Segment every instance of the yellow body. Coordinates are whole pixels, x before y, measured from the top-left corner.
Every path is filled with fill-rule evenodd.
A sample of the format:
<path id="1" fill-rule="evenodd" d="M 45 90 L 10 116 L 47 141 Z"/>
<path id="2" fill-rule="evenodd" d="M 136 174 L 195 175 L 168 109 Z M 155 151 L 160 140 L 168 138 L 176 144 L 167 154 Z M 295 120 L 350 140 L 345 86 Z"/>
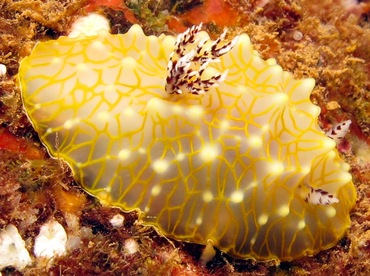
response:
<path id="1" fill-rule="evenodd" d="M 105 32 L 91 38 L 73 38 L 62 37 L 57 40 L 39 43 L 28 58 L 22 61 L 19 76 L 25 109 L 41 139 L 53 157 L 65 160 L 71 167 L 76 178 L 86 190 L 106 203 L 121 207 L 125 210 L 140 209 L 145 222 L 158 228 L 166 235 L 181 240 L 204 244 L 210 240 L 220 249 L 240 258 L 292 260 L 331 247 L 342 237 L 350 223 L 349 212 L 355 201 L 355 190 L 348 172 L 349 166 L 338 156 L 334 141 L 324 135 L 316 123 L 319 109 L 308 100 L 315 83 L 313 79 L 295 80 L 272 60 L 264 61 L 253 51 L 248 35 L 241 35 L 233 49 L 220 58 L 220 62 L 211 64 L 204 75 L 228 71 L 226 79 L 216 88 L 212 87 L 205 95 L 170 94 L 165 91 L 166 67 L 176 39 L 171 36 L 145 36 L 140 27 L 135 25 L 125 35 L 111 35 Z M 336 196 L 340 202 L 327 205 L 312 205 L 304 201 L 308 186 L 322 189 Z M 209 37 L 203 31 L 200 36 Z"/>

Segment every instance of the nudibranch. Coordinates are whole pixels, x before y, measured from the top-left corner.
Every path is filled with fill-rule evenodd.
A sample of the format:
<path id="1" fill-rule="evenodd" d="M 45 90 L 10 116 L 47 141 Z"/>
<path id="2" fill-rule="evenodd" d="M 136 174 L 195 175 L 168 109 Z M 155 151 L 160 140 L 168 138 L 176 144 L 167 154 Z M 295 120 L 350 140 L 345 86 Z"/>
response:
<path id="1" fill-rule="evenodd" d="M 284 72 L 274 59 L 264 60 L 253 49 L 249 38 L 245 33 L 229 41 L 224 33 L 214 41 L 197 25 L 176 37 L 168 35 L 146 36 L 138 25 L 134 25 L 125 35 L 112 35 L 104 31 L 95 36 L 60 37 L 56 40 L 38 43 L 29 57 L 21 62 L 19 79 L 24 107 L 35 129 L 52 157 L 63 159 L 72 169 L 75 179 L 91 194 L 97 197 L 104 203 L 121 207 L 124 211 L 139 210 L 144 223 L 155 227 L 165 235 L 179 240 L 202 244 L 210 243 L 237 258 L 250 258 L 258 260 L 291 260 L 307 255 L 311 255 L 335 245 L 344 234 L 350 223 L 349 212 L 357 198 L 348 165 L 341 159 L 336 150 L 336 143 L 319 128 L 317 121 L 320 109 L 308 99 L 314 86 L 314 79 L 295 80 L 290 73 Z"/>

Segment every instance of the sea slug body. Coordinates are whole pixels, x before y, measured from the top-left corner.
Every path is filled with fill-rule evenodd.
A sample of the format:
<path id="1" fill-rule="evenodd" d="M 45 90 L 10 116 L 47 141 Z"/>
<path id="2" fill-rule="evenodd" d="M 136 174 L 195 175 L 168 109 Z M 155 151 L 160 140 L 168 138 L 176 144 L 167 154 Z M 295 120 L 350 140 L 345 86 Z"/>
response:
<path id="1" fill-rule="evenodd" d="M 318 127 L 317 120 L 320 109 L 311 103 L 309 97 L 314 85 L 314 79 L 296 80 L 272 59 L 265 61 L 253 50 L 249 37 L 244 34 L 229 41 L 223 35 L 216 41 L 210 40 L 208 34 L 195 26 L 177 38 L 170 36 L 146 36 L 138 25 L 134 25 L 125 35 L 112 35 L 104 31 L 93 37 L 60 38 L 56 40 L 39 43 L 28 58 L 23 60 L 20 67 L 19 78 L 25 110 L 52 157 L 64 159 L 72 169 L 76 180 L 90 193 L 101 199 L 104 203 L 120 207 L 127 211 L 139 209 L 145 223 L 156 227 L 165 235 L 176 239 L 203 244 L 210 242 L 222 250 L 238 258 L 251 258 L 259 260 L 290 260 L 315 253 L 333 246 L 344 234 L 350 223 L 349 212 L 357 198 L 348 166 L 338 155 L 335 142 Z"/>

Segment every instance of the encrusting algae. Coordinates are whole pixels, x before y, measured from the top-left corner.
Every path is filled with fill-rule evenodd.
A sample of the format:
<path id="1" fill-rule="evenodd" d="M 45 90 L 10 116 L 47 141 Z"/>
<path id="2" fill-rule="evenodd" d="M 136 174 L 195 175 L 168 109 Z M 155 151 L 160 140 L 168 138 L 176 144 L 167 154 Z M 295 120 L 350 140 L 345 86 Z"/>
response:
<path id="1" fill-rule="evenodd" d="M 122 207 L 125 211 L 141 210 L 141 217 L 145 223 L 156 227 L 168 237 L 203 244 L 209 242 L 236 257 L 263 260 L 291 260 L 307 255 L 311 255 L 335 245 L 349 227 L 349 211 L 353 207 L 356 197 L 348 165 L 338 155 L 335 142 L 326 136 L 316 123 L 320 109 L 311 103 L 309 97 L 314 86 L 314 79 L 296 80 L 272 59 L 265 61 L 253 50 L 248 36 L 243 34 L 228 42 L 223 35 L 213 42 L 200 26 L 191 28 L 176 38 L 172 36 L 146 36 L 138 25 L 134 25 L 125 35 L 112 35 L 104 31 L 93 37 L 79 36 L 75 38 L 61 37 L 57 40 L 39 43 L 28 57 L 21 62 L 19 78 L 25 110 L 52 157 L 64 159 L 73 170 L 74 176 L 88 192 L 110 205 Z"/>
<path id="2" fill-rule="evenodd" d="M 140 1 L 134 11 L 124 5 L 138 1 L 51 1 L 30 0 L 20 1 L 6 0 L 0 8 L 0 62 L 7 67 L 6 75 L 0 78 L 0 159 L 1 185 L 0 198 L 0 228 L 5 230 L 8 225 L 14 225 L 25 242 L 33 262 L 20 271 L 26 275 L 53 273 L 66 275 L 73 274 L 96 274 L 113 273 L 125 275 L 149 274 L 154 275 L 233 275 L 237 273 L 245 275 L 309 274 L 367 275 L 370 271 L 370 234 L 369 230 L 370 204 L 370 194 L 369 146 L 368 102 L 369 94 L 369 51 L 370 31 L 368 17 L 368 3 L 344 2 L 357 8 L 354 12 L 337 1 L 251 1 L 220 0 L 214 1 L 185 1 L 188 5 L 175 10 L 174 5 L 181 1 Z M 73 180 L 70 168 L 61 160 L 50 158 L 29 121 L 24 111 L 16 75 L 22 58 L 27 57 L 37 42 L 53 39 L 69 33 L 70 25 L 79 17 L 91 12 L 98 12 L 109 20 L 112 33 L 126 33 L 132 24 L 139 23 L 146 34 L 177 34 L 202 21 L 204 28 L 214 40 L 224 29 L 217 20 L 221 16 L 212 12 L 228 12 L 219 3 L 231 6 L 235 23 L 227 24 L 228 40 L 244 31 L 250 36 L 253 46 L 265 60 L 274 57 L 283 69 L 292 73 L 299 79 L 309 77 L 315 78 L 316 85 L 309 99 L 321 109 L 318 123 L 325 132 L 332 130 L 342 122 L 351 119 L 350 133 L 336 146 L 341 156 L 349 164 L 357 194 L 356 204 L 351 212 L 351 224 L 346 234 L 331 248 L 313 256 L 309 256 L 288 262 L 240 260 L 216 249 L 216 255 L 205 267 L 198 260 L 204 246 L 197 244 L 167 239 L 152 227 L 143 225 L 141 220 L 137 221 L 138 212 L 125 213 L 119 208 L 101 205 L 98 199 L 90 196 Z M 67 230 L 68 242 L 66 255 L 52 258 L 47 264 L 33 254 L 34 243 L 44 223 L 55 219 Z M 132 254 L 126 251 L 126 240 L 138 241 L 139 250 Z M 15 264 L 0 268 L 2 275 L 19 273 Z M 112 226 L 111 219 L 118 214 L 125 218 L 122 226 Z M 140 12 L 147 2 L 152 13 Z M 211 3 L 213 11 L 209 12 L 207 3 Z M 187 16 L 194 11 L 194 17 Z"/>

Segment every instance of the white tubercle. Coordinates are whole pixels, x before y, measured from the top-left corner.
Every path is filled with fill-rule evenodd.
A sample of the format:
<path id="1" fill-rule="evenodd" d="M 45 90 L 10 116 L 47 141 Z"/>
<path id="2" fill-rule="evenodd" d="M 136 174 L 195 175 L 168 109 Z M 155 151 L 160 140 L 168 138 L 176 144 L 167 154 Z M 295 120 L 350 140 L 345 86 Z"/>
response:
<path id="1" fill-rule="evenodd" d="M 13 224 L 8 224 L 0 233 L 0 270 L 8 266 L 12 266 L 19 270 L 21 270 L 32 263 L 29 253 L 25 247 L 25 243 L 19 233 L 17 228 Z"/>
<path id="2" fill-rule="evenodd" d="M 96 36 L 98 35 L 100 31 L 104 30 L 105 31 L 110 32 L 110 27 L 109 22 L 104 16 L 97 14 L 92 13 L 86 16 L 80 17 L 73 23 L 71 27 L 71 31 L 69 32 L 68 37 L 73 38 L 75 38 L 81 36 Z"/>
<path id="3" fill-rule="evenodd" d="M 35 238 L 34 253 L 36 257 L 40 257 L 51 258 L 65 254 L 66 249 L 67 235 L 65 230 L 62 225 L 55 221 L 50 221 L 41 226 L 39 235 Z"/>
<path id="4" fill-rule="evenodd" d="M 205 248 L 204 248 L 202 253 L 200 259 L 201 264 L 205 266 L 209 261 L 213 259 L 216 254 L 216 249 L 215 251 L 214 246 L 212 240 L 208 240 Z"/>

